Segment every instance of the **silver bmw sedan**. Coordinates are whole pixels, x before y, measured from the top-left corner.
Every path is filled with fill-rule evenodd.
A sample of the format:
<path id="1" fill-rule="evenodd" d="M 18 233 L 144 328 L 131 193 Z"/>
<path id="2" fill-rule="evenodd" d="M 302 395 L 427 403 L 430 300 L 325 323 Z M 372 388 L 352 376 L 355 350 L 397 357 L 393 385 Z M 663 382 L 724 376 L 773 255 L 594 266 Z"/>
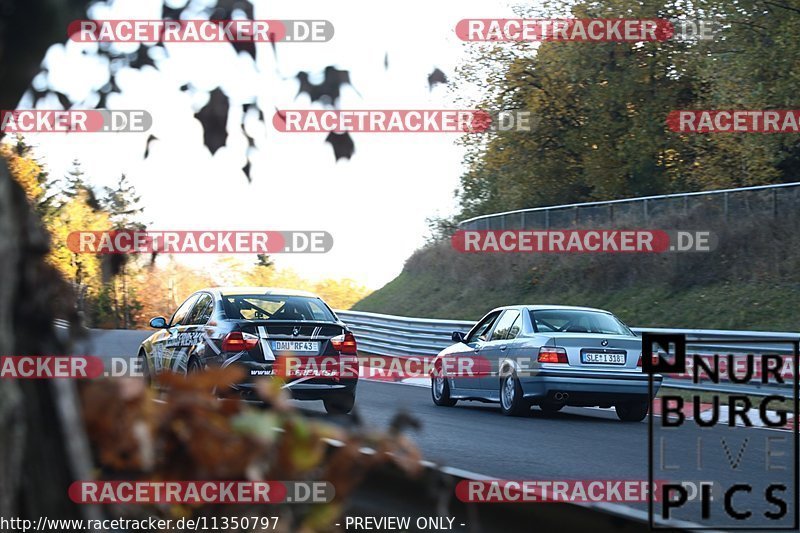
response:
<path id="1" fill-rule="evenodd" d="M 549 305 L 520 305 L 497 308 L 488 313 L 467 333 L 455 332 L 452 337 L 455 343 L 438 354 L 435 360 L 431 386 L 433 402 L 440 406 L 452 406 L 461 400 L 499 403 L 503 414 L 513 416 L 524 415 L 535 404 L 545 411 L 554 412 L 566 406 L 614 408 L 620 420 L 633 422 L 642 420 L 647 416 L 650 394 L 656 394 L 661 383 L 661 376 L 654 376 L 652 391 L 647 376 L 642 370 L 642 339 L 610 312 L 594 308 Z"/>

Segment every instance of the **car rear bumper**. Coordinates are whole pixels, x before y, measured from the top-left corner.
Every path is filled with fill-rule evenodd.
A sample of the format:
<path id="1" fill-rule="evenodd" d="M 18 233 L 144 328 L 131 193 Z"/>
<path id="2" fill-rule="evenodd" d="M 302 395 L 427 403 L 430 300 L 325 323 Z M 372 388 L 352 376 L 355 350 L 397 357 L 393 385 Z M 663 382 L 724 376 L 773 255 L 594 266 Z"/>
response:
<path id="1" fill-rule="evenodd" d="M 292 398 L 300 400 L 321 400 L 341 395 L 354 395 L 357 387 L 357 380 L 343 380 L 336 383 L 305 382 L 285 388 Z M 240 383 L 232 387 L 239 392 L 243 398 L 253 400 L 259 399 L 253 383 Z"/>
<path id="2" fill-rule="evenodd" d="M 542 370 L 534 376 L 519 378 L 524 397 L 534 401 L 547 400 L 560 402 L 569 405 L 612 405 L 620 401 L 638 399 L 649 399 L 649 375 L 642 373 L 611 373 Z M 656 374 L 653 378 L 653 394 L 657 394 L 662 382 L 662 376 Z"/>
<path id="3" fill-rule="evenodd" d="M 340 395 L 354 395 L 357 385 L 357 379 L 348 379 L 333 383 L 321 383 L 317 380 L 299 383 L 296 385 L 290 385 L 287 389 L 293 398 L 300 400 L 318 400 Z"/>
<path id="4" fill-rule="evenodd" d="M 347 395 L 355 394 L 358 378 L 341 378 L 313 377 L 311 378 L 299 378 L 288 381 L 285 388 L 293 398 L 303 400 L 319 400 L 342 394 Z M 271 363 L 262 363 L 245 360 L 234 363 L 243 367 L 246 372 L 246 381 L 231 386 L 243 396 L 248 399 L 258 399 L 255 390 L 255 380 L 266 378 L 271 379 L 275 377 Z"/>

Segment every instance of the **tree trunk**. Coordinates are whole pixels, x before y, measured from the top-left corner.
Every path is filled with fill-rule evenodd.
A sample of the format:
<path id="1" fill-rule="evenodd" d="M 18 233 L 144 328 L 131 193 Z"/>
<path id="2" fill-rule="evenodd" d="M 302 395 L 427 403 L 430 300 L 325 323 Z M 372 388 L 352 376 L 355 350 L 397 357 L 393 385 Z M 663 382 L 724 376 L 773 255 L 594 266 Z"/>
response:
<path id="1" fill-rule="evenodd" d="M 128 301 L 128 292 L 126 270 L 126 265 L 123 264 L 121 270 L 121 274 L 123 297 L 123 319 L 124 329 L 130 329 L 130 313 Z"/>
<path id="2" fill-rule="evenodd" d="M 0 507 L 2 517 L 37 519 L 41 516 L 67 518 L 88 517 L 96 512 L 90 508 L 80 508 L 67 498 L 67 488 L 73 480 L 91 476 L 91 461 L 73 383 L 64 381 L 0 379 Z M 0 158 L 0 296 L 0 355 L 51 355 L 65 354 L 68 348 L 56 335 L 53 319 L 59 317 L 77 323 L 70 287 L 44 259 L 49 247 L 48 237 L 29 205 L 22 189 L 11 177 L 5 160 Z"/>
<path id="3" fill-rule="evenodd" d="M 0 513 L 3 517 L 28 518 L 42 516 L 77 517 L 82 513 L 66 496 L 66 489 L 73 477 L 86 477 L 90 466 L 82 424 L 78 423 L 76 395 L 70 383 L 57 384 L 46 380 L 18 381 L 0 378 Z M 33 213 L 21 188 L 12 180 L 5 160 L 0 159 L 0 356 L 27 354 L 59 354 L 66 349 L 56 336 L 53 325 L 54 316 L 75 321 L 75 313 L 70 288 L 44 260 L 48 247 L 47 236 Z M 88 0 L 0 0 L 0 109 L 15 109 L 34 76 L 41 70 L 41 62 L 47 50 L 52 44 L 64 41 L 66 28 L 70 21 L 84 17 Z"/>

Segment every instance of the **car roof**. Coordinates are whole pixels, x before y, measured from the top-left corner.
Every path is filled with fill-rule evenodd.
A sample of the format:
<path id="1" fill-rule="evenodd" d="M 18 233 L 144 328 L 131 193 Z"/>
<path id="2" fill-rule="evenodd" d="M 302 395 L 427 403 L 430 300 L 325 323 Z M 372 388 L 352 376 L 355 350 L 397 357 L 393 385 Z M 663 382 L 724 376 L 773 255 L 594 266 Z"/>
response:
<path id="1" fill-rule="evenodd" d="M 603 309 L 578 306 L 557 305 L 535 304 L 537 305 L 525 304 L 520 305 L 514 305 L 499 307 L 492 310 L 493 311 L 512 309 L 526 309 L 534 311 L 539 310 L 575 310 L 597 312 L 612 314 L 611 312 Z"/>
<path id="2" fill-rule="evenodd" d="M 307 291 L 293 289 L 269 287 L 215 287 L 211 288 L 201 289 L 199 292 L 203 291 L 215 293 L 220 296 L 243 295 L 260 295 L 293 296 L 301 296 L 305 297 L 318 298 L 317 295 Z"/>

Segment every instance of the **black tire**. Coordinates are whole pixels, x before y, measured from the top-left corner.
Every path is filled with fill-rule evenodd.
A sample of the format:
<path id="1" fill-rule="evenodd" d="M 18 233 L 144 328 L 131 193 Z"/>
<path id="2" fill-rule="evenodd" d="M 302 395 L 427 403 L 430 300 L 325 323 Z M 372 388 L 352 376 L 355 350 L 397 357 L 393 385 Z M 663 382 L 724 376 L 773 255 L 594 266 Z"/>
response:
<path id="1" fill-rule="evenodd" d="M 541 410 L 547 413 L 555 413 L 561 410 L 566 404 L 562 404 L 545 401 L 540 404 L 539 406 Z"/>
<path id="2" fill-rule="evenodd" d="M 451 407 L 457 405 L 457 400 L 450 397 L 450 388 L 448 379 L 441 376 L 431 377 L 431 391 L 432 399 L 435 405 L 440 406 Z"/>
<path id="3" fill-rule="evenodd" d="M 345 394 L 332 396 L 323 400 L 324 406 L 327 413 L 332 414 L 349 414 L 353 409 L 355 402 L 355 393 Z"/>
<path id="4" fill-rule="evenodd" d="M 511 374 L 504 377 L 500 383 L 500 401 L 502 414 L 508 416 L 523 416 L 530 412 L 530 403 L 523 398 L 523 393 L 522 388 L 516 375 Z"/>
<path id="5" fill-rule="evenodd" d="M 649 401 L 630 401 L 615 405 L 615 410 L 619 419 L 625 422 L 640 422 L 645 419 L 648 413 L 649 405 Z"/>
<path id="6" fill-rule="evenodd" d="M 203 371 L 203 368 L 198 358 L 194 356 L 189 358 L 187 365 L 187 375 Z"/>

